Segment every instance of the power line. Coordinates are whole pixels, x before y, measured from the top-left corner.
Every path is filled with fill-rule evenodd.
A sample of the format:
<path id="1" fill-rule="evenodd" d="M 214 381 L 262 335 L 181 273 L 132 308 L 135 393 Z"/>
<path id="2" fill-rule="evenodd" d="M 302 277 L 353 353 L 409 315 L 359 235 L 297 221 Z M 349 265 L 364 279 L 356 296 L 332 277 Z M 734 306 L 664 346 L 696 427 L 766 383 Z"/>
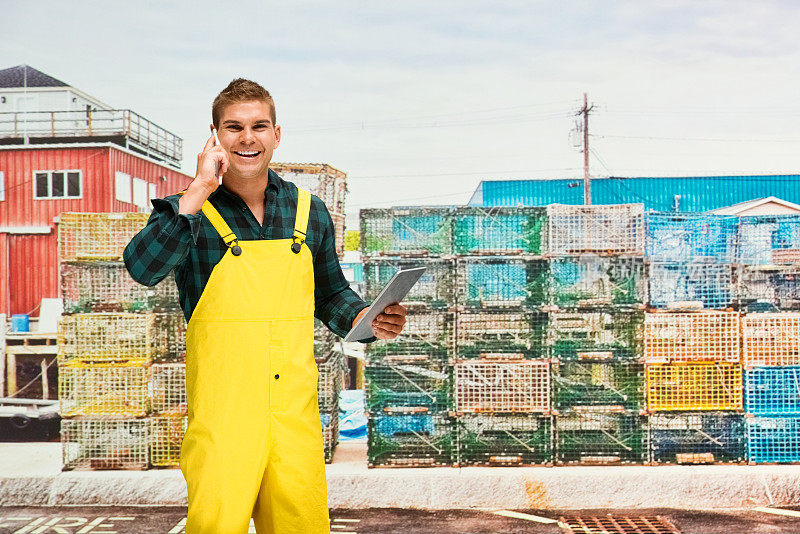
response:
<path id="1" fill-rule="evenodd" d="M 600 139 L 604 138 L 627 139 L 658 140 L 691 141 L 735 142 L 756 142 L 779 143 L 800 143 L 800 139 L 757 139 L 753 138 L 747 139 L 723 138 L 697 137 L 698 138 L 686 137 L 649 136 L 612 135 L 605 135 L 591 134 L 592 137 Z"/>
<path id="2" fill-rule="evenodd" d="M 483 175 L 502 174 L 516 174 L 559 171 L 574 171 L 580 169 L 577 167 L 563 167 L 561 168 L 538 169 L 518 170 L 510 170 L 500 171 L 496 170 L 488 171 L 466 172 L 438 173 L 401 174 L 385 175 L 348 175 L 347 180 L 352 180 L 382 178 L 403 178 L 426 177 L 461 176 Z"/>

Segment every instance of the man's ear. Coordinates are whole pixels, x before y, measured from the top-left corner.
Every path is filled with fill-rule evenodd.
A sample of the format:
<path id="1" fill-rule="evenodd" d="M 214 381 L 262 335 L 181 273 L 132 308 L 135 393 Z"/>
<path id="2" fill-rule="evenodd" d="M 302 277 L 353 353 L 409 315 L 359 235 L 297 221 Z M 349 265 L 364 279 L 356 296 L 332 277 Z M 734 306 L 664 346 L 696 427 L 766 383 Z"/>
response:
<path id="1" fill-rule="evenodd" d="M 275 128 L 275 140 L 274 147 L 272 148 L 276 148 L 279 146 L 281 138 L 281 130 L 280 125 L 276 125 Z"/>

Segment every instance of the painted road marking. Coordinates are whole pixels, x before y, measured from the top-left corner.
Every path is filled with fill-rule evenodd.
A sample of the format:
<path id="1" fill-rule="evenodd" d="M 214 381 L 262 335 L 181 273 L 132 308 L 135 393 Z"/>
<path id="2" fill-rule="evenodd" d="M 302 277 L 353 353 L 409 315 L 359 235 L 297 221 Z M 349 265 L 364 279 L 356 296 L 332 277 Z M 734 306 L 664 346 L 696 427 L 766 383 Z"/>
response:
<path id="1" fill-rule="evenodd" d="M 334 518 L 333 521 L 338 522 L 360 522 L 360 519 L 339 518 Z"/>
<path id="2" fill-rule="evenodd" d="M 765 513 L 795 517 L 800 517 L 800 512 L 792 510 L 788 510 L 775 508 L 765 507 L 757 507 L 752 510 Z"/>
<path id="3" fill-rule="evenodd" d="M 501 510 L 492 512 L 496 515 L 520 519 L 542 523 L 547 524 L 551 524 L 559 522 L 554 519 L 538 516 L 530 514 L 521 513 L 513 511 L 505 510 Z"/>

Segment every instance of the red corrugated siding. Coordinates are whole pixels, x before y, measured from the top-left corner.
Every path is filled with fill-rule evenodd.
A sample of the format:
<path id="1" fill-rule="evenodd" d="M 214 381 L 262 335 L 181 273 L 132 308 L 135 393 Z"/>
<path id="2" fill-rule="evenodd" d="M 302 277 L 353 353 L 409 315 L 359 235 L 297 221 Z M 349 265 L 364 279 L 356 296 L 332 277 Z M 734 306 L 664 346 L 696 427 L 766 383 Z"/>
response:
<path id="1" fill-rule="evenodd" d="M 28 313 L 39 305 L 41 298 L 59 297 L 57 245 L 57 230 L 53 221 L 61 212 L 119 212 L 138 211 L 136 205 L 115 200 L 114 172 L 118 170 L 157 185 L 157 195 L 162 197 L 184 189 L 191 182 L 192 177 L 112 147 L 86 147 L 82 148 L 48 148 L 0 150 L 0 170 L 5 173 L 5 201 L 0 201 L 0 226 L 16 227 L 27 226 L 41 227 L 48 226 L 53 230 L 47 235 L 0 234 L 0 313 Z M 79 169 L 83 171 L 83 198 L 63 200 L 34 200 L 33 172 L 37 170 L 56 170 L 61 169 Z M 39 315 L 36 309 L 32 315 Z"/>
<path id="2" fill-rule="evenodd" d="M 57 237 L 55 231 L 47 235 L 8 235 L 9 285 L 9 295 L 10 313 L 27 313 L 37 317 L 39 313 L 38 307 L 42 298 L 55 298 L 59 296 L 57 245 Z"/>

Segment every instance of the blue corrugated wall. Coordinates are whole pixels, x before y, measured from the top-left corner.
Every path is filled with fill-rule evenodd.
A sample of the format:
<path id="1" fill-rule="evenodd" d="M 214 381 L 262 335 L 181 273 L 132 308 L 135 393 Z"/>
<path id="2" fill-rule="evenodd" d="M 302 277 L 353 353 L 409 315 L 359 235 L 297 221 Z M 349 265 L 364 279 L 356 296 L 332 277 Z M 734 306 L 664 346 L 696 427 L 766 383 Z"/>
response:
<path id="1" fill-rule="evenodd" d="M 592 204 L 644 203 L 646 210 L 668 211 L 675 209 L 677 194 L 679 211 L 707 211 L 758 198 L 773 196 L 792 202 L 800 204 L 800 175 L 765 175 L 756 176 L 671 177 L 667 178 L 613 178 L 593 179 L 591 184 Z M 553 203 L 570 204 L 583 204 L 583 183 L 581 179 L 559 179 L 555 180 L 543 180 L 483 181 L 470 203 L 485 206 L 539 206 Z"/>

